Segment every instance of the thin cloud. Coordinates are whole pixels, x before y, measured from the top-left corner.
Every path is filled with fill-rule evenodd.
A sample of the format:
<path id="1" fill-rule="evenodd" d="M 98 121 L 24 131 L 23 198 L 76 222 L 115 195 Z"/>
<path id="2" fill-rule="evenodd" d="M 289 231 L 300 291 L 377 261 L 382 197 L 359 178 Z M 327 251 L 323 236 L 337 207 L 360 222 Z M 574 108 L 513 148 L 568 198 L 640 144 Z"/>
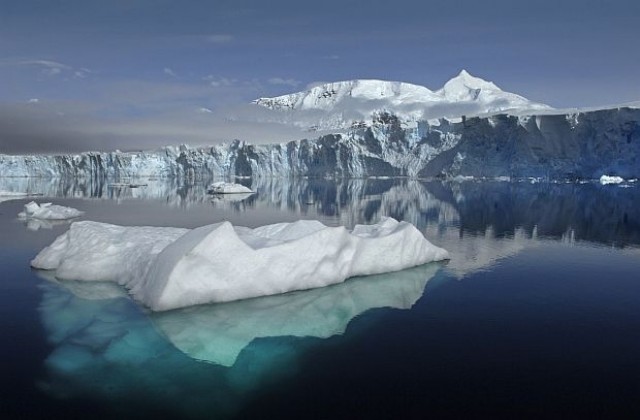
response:
<path id="1" fill-rule="evenodd" d="M 44 67 L 50 69 L 67 70 L 71 70 L 73 68 L 70 66 L 59 62 L 48 60 L 19 60 L 15 62 L 16 65 L 35 66 L 39 66 Z"/>
<path id="2" fill-rule="evenodd" d="M 268 79 L 268 83 L 274 85 L 284 85 L 294 87 L 296 87 L 301 84 L 301 82 L 297 80 L 291 78 L 287 79 L 276 77 Z"/>
<path id="3" fill-rule="evenodd" d="M 176 73 L 170 68 L 169 67 L 165 67 L 163 70 L 163 73 L 171 77 L 177 78 L 178 77 Z"/>
<path id="4" fill-rule="evenodd" d="M 0 60 L 0 67 L 28 67 L 40 69 L 40 75 L 49 77 L 53 77 L 63 75 L 69 75 L 74 77 L 72 78 L 86 78 L 92 71 L 83 67 L 79 68 L 75 68 L 69 65 L 57 61 L 37 59 L 7 59 L 3 60 Z"/>
<path id="5" fill-rule="evenodd" d="M 202 79 L 208 82 L 210 86 L 215 87 L 227 87 L 232 86 L 238 83 L 238 80 L 229 78 L 212 75 L 207 75 Z"/>

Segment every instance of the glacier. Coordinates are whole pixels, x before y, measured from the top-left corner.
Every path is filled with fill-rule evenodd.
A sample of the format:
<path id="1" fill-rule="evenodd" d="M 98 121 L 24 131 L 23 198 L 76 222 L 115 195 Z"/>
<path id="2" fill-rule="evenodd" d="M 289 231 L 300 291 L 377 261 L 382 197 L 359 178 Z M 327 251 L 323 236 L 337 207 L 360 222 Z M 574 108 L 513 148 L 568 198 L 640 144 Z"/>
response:
<path id="1" fill-rule="evenodd" d="M 253 229 L 233 226 L 227 221 L 190 230 L 174 228 L 127 227 L 87 221 L 73 223 L 69 230 L 40 252 L 31 262 L 33 268 L 55 270 L 55 276 L 61 279 L 95 281 L 115 281 L 127 288 L 134 298 L 156 311 L 160 311 L 201 304 L 240 300 L 326 286 L 342 282 L 348 278 L 395 271 L 449 258 L 447 251 L 433 245 L 410 223 L 384 218 L 374 225 L 356 225 L 350 233 L 345 227 L 328 227 L 317 221 L 301 220 L 297 222 L 268 225 Z"/>
<path id="2" fill-rule="evenodd" d="M 563 113 L 550 112 L 533 115 L 518 115 L 502 114 L 462 118 L 458 123 L 445 119 L 417 122 L 414 127 L 405 127 L 396 115 L 388 113 L 377 114 L 371 125 L 350 129 L 345 132 L 278 144 L 251 144 L 237 140 L 230 143 L 206 147 L 167 147 L 154 151 L 128 152 L 91 152 L 69 155 L 0 155 L 0 175 L 5 177 L 85 178 L 98 179 L 128 179 L 143 177 L 186 179 L 229 179 L 235 177 L 302 177 L 355 178 L 378 176 L 403 176 L 411 178 L 497 177 L 555 179 L 598 179 L 604 174 L 628 179 L 640 177 L 640 109 L 631 106 L 590 111 Z"/>

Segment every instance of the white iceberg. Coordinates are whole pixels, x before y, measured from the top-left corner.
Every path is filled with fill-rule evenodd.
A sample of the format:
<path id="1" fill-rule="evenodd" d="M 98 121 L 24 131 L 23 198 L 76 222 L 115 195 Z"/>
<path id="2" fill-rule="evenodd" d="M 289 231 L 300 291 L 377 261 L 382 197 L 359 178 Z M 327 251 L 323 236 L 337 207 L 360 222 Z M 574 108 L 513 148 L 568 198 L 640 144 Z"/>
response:
<path id="1" fill-rule="evenodd" d="M 48 220 L 63 220 L 76 218 L 85 213 L 74 208 L 57 205 L 50 203 L 45 203 L 39 204 L 33 201 L 32 201 L 24 205 L 24 211 L 19 213 L 18 217 L 22 219 L 31 219 L 29 218 Z"/>
<path id="2" fill-rule="evenodd" d="M 623 178 L 618 176 L 614 176 L 602 175 L 599 180 L 600 184 L 604 185 L 611 184 L 619 184 L 625 181 L 624 180 Z"/>
<path id="3" fill-rule="evenodd" d="M 126 227 L 86 221 L 72 224 L 69 230 L 40 252 L 30 264 L 35 268 L 54 270 L 57 278 L 79 280 L 116 281 L 127 288 L 134 297 L 153 310 L 166 310 L 206 303 L 231 301 L 321 287 L 342 282 L 349 277 L 386 273 L 449 258 L 447 251 L 431 244 L 412 224 L 385 217 L 376 225 L 357 225 L 350 233 L 345 227 L 328 227 L 317 221 L 302 221 L 269 225 L 254 229 L 233 226 L 227 221 L 190 230 L 173 228 L 139 227 Z"/>
<path id="4" fill-rule="evenodd" d="M 235 183 L 219 182 L 214 182 L 207 188 L 207 192 L 211 194 L 253 194 L 254 192 L 250 189 L 240 184 Z"/>

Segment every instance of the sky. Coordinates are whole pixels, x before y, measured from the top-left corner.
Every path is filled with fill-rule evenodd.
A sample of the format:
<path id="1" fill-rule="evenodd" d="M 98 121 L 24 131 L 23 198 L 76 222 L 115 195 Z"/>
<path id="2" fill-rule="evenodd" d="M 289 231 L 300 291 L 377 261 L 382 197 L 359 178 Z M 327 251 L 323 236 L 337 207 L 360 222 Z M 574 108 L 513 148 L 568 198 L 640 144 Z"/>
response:
<path id="1" fill-rule="evenodd" d="M 491 1 L 465 0 L 381 1 L 201 0 L 195 1 L 137 0 L 0 0 L 0 153 L 54 152 L 148 148 L 166 144 L 217 142 L 237 138 L 273 142 L 296 135 L 285 128 L 214 122 L 208 111 L 219 116 L 258 97 L 274 96 L 302 90 L 316 82 L 370 78 L 411 82 L 436 90 L 463 68 L 509 91 L 558 108 L 595 107 L 640 100 L 640 51 L 634 44 L 640 37 L 640 3 L 636 0 L 583 0 Z"/>

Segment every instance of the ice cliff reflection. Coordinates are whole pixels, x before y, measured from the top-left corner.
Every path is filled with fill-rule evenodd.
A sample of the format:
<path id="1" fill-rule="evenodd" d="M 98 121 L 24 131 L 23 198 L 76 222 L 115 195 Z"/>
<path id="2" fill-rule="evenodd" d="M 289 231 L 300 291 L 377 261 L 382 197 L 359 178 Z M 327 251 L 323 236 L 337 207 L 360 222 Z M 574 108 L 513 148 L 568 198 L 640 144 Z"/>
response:
<path id="1" fill-rule="evenodd" d="M 147 186 L 138 188 L 116 187 L 91 179 L 80 180 L 29 178 L 0 178 L 0 190 L 43 194 L 40 200 L 55 198 L 71 198 L 156 201 L 170 206 L 185 207 L 207 205 L 240 213 L 267 209 L 283 211 L 298 217 L 317 215 L 332 223 L 350 227 L 358 223 L 376 222 L 383 215 L 413 223 L 420 228 L 440 233 L 454 232 L 458 235 L 489 235 L 500 238 L 522 234 L 531 237 L 594 242 L 619 247 L 640 245 L 640 186 L 632 184 L 630 188 L 593 184 L 514 183 L 504 182 L 426 182 L 402 179 L 344 179 L 340 180 L 276 178 L 235 180 L 258 192 L 247 196 L 213 196 L 205 194 L 208 182 L 193 184 L 181 184 L 171 180 L 145 180 Z"/>

